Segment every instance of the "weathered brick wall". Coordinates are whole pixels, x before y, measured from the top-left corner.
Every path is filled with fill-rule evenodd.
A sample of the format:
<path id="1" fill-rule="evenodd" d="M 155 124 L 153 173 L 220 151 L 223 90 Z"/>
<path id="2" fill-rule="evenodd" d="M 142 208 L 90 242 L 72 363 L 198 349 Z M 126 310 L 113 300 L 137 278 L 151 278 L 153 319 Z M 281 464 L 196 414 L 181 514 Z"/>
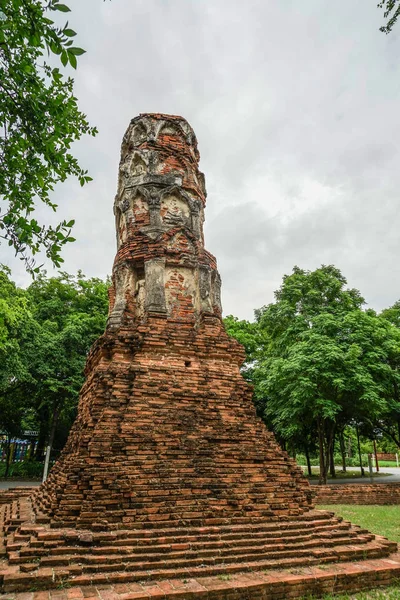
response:
<path id="1" fill-rule="evenodd" d="M 338 485 L 312 486 L 317 491 L 314 500 L 316 504 L 346 504 L 369 505 L 375 504 L 380 505 L 395 505 L 400 504 L 400 483 L 382 483 L 378 484 L 352 484 Z"/>
<path id="2" fill-rule="evenodd" d="M 17 488 L 12 488 L 5 490 L 0 490 L 0 505 L 7 504 L 21 497 L 30 496 L 36 489 L 36 487 L 15 487 Z"/>
<path id="3" fill-rule="evenodd" d="M 394 453 L 377 453 L 377 458 L 379 462 L 379 460 L 386 461 L 396 461 L 396 454 Z M 374 456 L 371 457 L 374 459 Z"/>
<path id="4" fill-rule="evenodd" d="M 88 362 L 88 378 L 81 395 L 78 417 L 61 458 L 38 494 L 37 505 L 53 515 L 55 522 L 97 528 L 111 523 L 119 527 L 134 527 L 144 523 L 191 524 L 235 517 L 273 517 L 299 514 L 310 507 L 310 488 L 301 471 L 277 444 L 273 436 L 255 414 L 250 388 L 240 375 L 239 366 L 242 360 L 242 348 L 226 334 L 219 319 L 208 317 L 196 331 L 190 326 L 154 317 L 148 319 L 141 338 L 120 330 L 118 337 L 106 336 L 98 342 Z"/>

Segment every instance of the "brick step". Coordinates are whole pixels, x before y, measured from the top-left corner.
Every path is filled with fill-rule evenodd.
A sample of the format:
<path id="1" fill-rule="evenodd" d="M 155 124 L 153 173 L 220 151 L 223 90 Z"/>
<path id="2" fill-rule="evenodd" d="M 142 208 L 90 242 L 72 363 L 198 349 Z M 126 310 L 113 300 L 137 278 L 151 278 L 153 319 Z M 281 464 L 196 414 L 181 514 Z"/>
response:
<path id="1" fill-rule="evenodd" d="M 249 536 L 253 538 L 264 537 L 268 535 L 279 537 L 295 537 L 303 535 L 310 535 L 314 531 L 316 535 L 320 532 L 340 530 L 350 530 L 350 524 L 346 522 L 335 524 L 319 525 L 311 529 L 309 527 L 303 528 L 293 528 L 289 527 L 281 528 L 272 528 L 267 526 L 263 527 L 259 526 L 251 529 L 245 528 L 236 531 L 232 527 L 226 530 L 215 528 L 210 530 L 194 532 L 190 531 L 185 535 L 182 531 L 178 531 L 176 535 L 171 532 L 157 532 L 159 537 L 145 535 L 141 536 L 132 536 L 119 538 L 110 542 L 104 541 L 99 544 L 108 544 L 118 546 L 121 544 L 128 545 L 133 545 L 141 543 L 151 544 L 156 542 L 160 539 L 170 539 L 175 542 L 185 542 L 188 538 L 199 540 L 204 538 L 208 540 L 237 540 L 245 538 Z"/>
<path id="2" fill-rule="evenodd" d="M 50 548 L 56 545 L 75 544 L 95 546 L 113 545 L 115 546 L 126 545 L 154 544 L 168 540 L 178 543 L 184 543 L 188 540 L 206 540 L 211 541 L 224 540 L 228 541 L 248 538 L 250 536 L 255 539 L 267 536 L 286 537 L 310 536 L 312 531 L 317 535 L 338 530 L 345 531 L 350 529 L 350 523 L 335 519 L 317 521 L 314 527 L 310 527 L 311 522 L 300 528 L 298 523 L 268 524 L 248 526 L 212 527 L 192 529 L 148 530 L 136 530 L 132 532 L 97 533 L 68 530 L 54 531 L 41 528 L 32 528 L 20 527 L 25 534 L 30 530 L 31 535 L 14 535 L 14 538 L 10 538 L 10 550 L 16 551 L 30 541 L 29 545 L 33 548 L 45 547 Z"/>
<path id="3" fill-rule="evenodd" d="M 273 537 L 261 533 L 255 534 L 250 537 L 242 535 L 238 538 L 223 539 L 216 535 L 197 538 L 193 536 L 174 538 L 166 538 L 134 540 L 132 544 L 127 540 L 122 540 L 118 545 L 114 544 L 110 545 L 103 544 L 89 547 L 72 545 L 67 544 L 53 547 L 45 546 L 32 548 L 31 544 L 29 549 L 21 548 L 21 556 L 35 553 L 54 555 L 65 553 L 67 548 L 76 553 L 86 553 L 90 552 L 94 554 L 104 553 L 117 554 L 120 548 L 129 548 L 132 553 L 149 552 L 157 552 L 157 547 L 170 548 L 175 545 L 184 545 L 199 549 L 246 546 L 250 545 L 254 546 L 268 544 L 291 544 L 311 540 L 322 543 L 327 539 L 329 540 L 343 536 L 347 539 L 354 539 L 362 535 L 374 536 L 366 530 L 353 529 L 348 536 L 348 529 L 337 528 L 315 533 L 311 532 L 304 532 L 300 535 L 284 535 Z M 9 551 L 16 551 L 16 547 L 10 547 Z"/>
<path id="4" fill-rule="evenodd" d="M 73 552 L 78 554 L 90 552 L 96 554 L 103 553 L 118 554 L 120 548 L 131 548 L 131 552 L 156 552 L 159 546 L 166 547 L 172 544 L 188 544 L 194 548 L 211 548 L 230 547 L 251 545 L 255 546 L 267 543 L 292 544 L 312 539 L 321 543 L 326 538 L 331 539 L 342 536 L 350 530 L 350 523 L 343 522 L 336 525 L 321 527 L 317 527 L 312 530 L 289 530 L 268 532 L 261 531 L 231 534 L 212 534 L 177 536 L 167 536 L 159 538 L 146 537 L 142 538 L 124 538 L 120 540 L 110 540 L 105 533 L 100 540 L 94 540 L 97 545 L 88 545 L 80 541 L 77 536 L 60 537 L 52 532 L 39 534 L 39 538 L 31 538 L 29 544 L 25 539 L 23 543 L 7 542 L 7 551 L 11 553 L 20 552 L 21 557 L 28 556 L 60 555 Z M 352 528 L 351 537 L 362 535 L 370 535 L 368 531 L 357 527 Z M 49 541 L 46 536 L 52 537 Z"/>
<path id="5" fill-rule="evenodd" d="M 206 554 L 213 556 L 215 554 L 229 554 L 242 549 L 255 549 L 268 547 L 271 551 L 275 548 L 302 548 L 310 546 L 328 547 L 334 545 L 354 543 L 364 543 L 374 539 L 374 535 L 367 533 L 360 535 L 359 530 L 351 536 L 343 536 L 342 532 L 336 532 L 327 538 L 316 538 L 311 535 L 301 541 L 297 538 L 289 540 L 274 538 L 266 538 L 258 540 L 247 539 L 226 543 L 220 541 L 214 542 L 195 542 L 164 544 L 145 546 L 141 545 L 136 547 L 126 546 L 117 547 L 113 546 L 97 546 L 89 548 L 73 546 L 54 547 L 50 549 L 42 548 L 22 548 L 19 553 L 8 549 L 11 562 L 29 562 L 33 558 L 46 556 L 55 558 L 59 556 L 72 555 L 76 558 L 83 556 L 85 561 L 90 560 L 90 556 L 107 555 L 114 558 L 119 555 L 125 556 L 129 554 L 135 556 L 140 560 L 140 556 L 159 555 L 163 559 L 173 557 L 175 551 L 185 550 L 191 553 Z"/>
<path id="6" fill-rule="evenodd" d="M 141 537 L 158 536 L 181 535 L 207 533 L 228 531 L 232 532 L 261 530 L 266 531 L 289 529 L 300 529 L 306 527 L 335 524 L 344 521 L 339 517 L 333 517 L 333 513 L 326 511 L 315 511 L 312 516 L 307 518 L 303 515 L 292 520 L 284 519 L 267 520 L 263 518 L 245 519 L 210 519 L 210 523 L 197 526 L 184 526 L 179 522 L 167 522 L 163 528 L 161 524 L 154 524 L 150 527 L 148 523 L 135 523 L 135 529 L 121 529 L 104 534 L 92 533 L 94 539 L 103 538 L 113 538 L 117 540 L 127 537 Z M 31 535 L 40 537 L 41 534 L 49 535 L 53 539 L 62 539 L 66 529 L 69 535 L 79 537 L 82 530 L 71 529 L 68 525 L 61 531 L 55 531 L 33 524 L 26 523 L 21 526 L 17 535 Z"/>
<path id="7" fill-rule="evenodd" d="M 51 548 L 21 548 L 20 556 L 43 555 L 47 554 L 53 556 L 72 553 L 81 554 L 108 554 L 112 555 L 129 552 L 137 554 L 143 553 L 155 553 L 172 549 L 176 546 L 184 546 L 189 547 L 193 550 L 218 550 L 222 548 L 252 547 L 263 546 L 267 543 L 271 545 L 284 544 L 288 546 L 301 544 L 311 540 L 317 543 L 322 544 L 343 537 L 343 530 L 332 530 L 326 535 L 309 533 L 301 536 L 283 537 L 268 537 L 260 534 L 251 538 L 243 537 L 239 539 L 228 540 L 214 539 L 197 540 L 193 538 L 181 538 L 170 540 L 142 540 L 140 544 L 122 544 L 109 546 L 101 545 L 88 548 L 80 546 L 58 546 Z M 347 535 L 342 539 L 358 539 L 360 535 L 374 539 L 373 534 L 369 534 L 366 530 L 359 530 L 352 532 L 352 536 Z M 17 549 L 6 547 L 11 552 Z"/>
<path id="8" fill-rule="evenodd" d="M 326 511 L 313 511 L 313 517 L 308 513 L 301 515 L 296 514 L 291 516 L 284 514 L 277 516 L 277 512 L 262 516 L 253 516 L 241 517 L 235 516 L 192 519 L 188 519 L 186 523 L 182 523 L 182 519 L 178 520 L 171 520 L 166 513 L 164 521 L 148 521 L 142 522 L 136 518 L 129 525 L 129 531 L 137 530 L 166 529 L 174 529 L 183 527 L 187 528 L 191 527 L 195 528 L 211 526 L 222 526 L 231 527 L 235 525 L 253 525 L 257 523 L 275 522 L 280 523 L 288 521 L 298 522 L 316 520 L 323 517 L 318 517 L 316 513 L 321 512 L 327 517 L 332 517 L 334 513 Z M 71 518 L 71 521 L 59 520 L 52 520 L 50 527 L 56 529 L 71 529 L 71 523 L 75 523 L 75 518 Z M 126 530 L 128 526 L 122 527 L 120 523 L 115 523 L 113 527 L 121 531 Z M 86 529 L 83 525 L 79 529 Z"/>
<path id="9" fill-rule="evenodd" d="M 291 572 L 297 568 L 309 567 L 319 564 L 337 563 L 338 559 L 346 562 L 359 559 L 374 559 L 385 558 L 389 551 L 378 544 L 370 544 L 367 553 L 364 547 L 353 546 L 348 548 L 346 553 L 343 549 L 340 556 L 327 550 L 315 551 L 312 557 L 309 553 L 305 556 L 285 559 L 265 560 L 227 564 L 216 564 L 212 566 L 205 566 L 155 569 L 151 568 L 145 572 L 125 570 L 125 564 L 117 571 L 104 571 L 104 565 L 98 565 L 98 572 L 90 573 L 82 573 L 82 567 L 78 565 L 63 566 L 50 568 L 39 568 L 35 573 L 22 573 L 13 571 L 11 566 L 4 577 L 3 592 L 30 590 L 35 584 L 36 580 L 41 587 L 52 588 L 58 587 L 58 581 L 67 582 L 75 586 L 97 585 L 115 583 L 140 582 L 145 577 L 146 581 L 159 581 L 168 579 L 172 580 L 205 577 L 217 577 L 221 574 L 225 577 L 238 573 L 264 572 L 276 569 L 290 568 Z M 362 560 L 360 568 L 365 573 L 363 566 L 367 561 Z"/>
<path id="10" fill-rule="evenodd" d="M 138 600 L 148 600 L 150 596 L 170 599 L 179 597 L 188 600 L 222 599 L 228 596 L 233 600 L 267 597 L 271 600 L 279 600 L 291 598 L 304 598 L 305 594 L 319 597 L 323 593 L 328 594 L 337 593 L 348 594 L 378 586 L 387 585 L 399 578 L 400 572 L 400 555 L 395 555 L 390 559 L 376 559 L 352 563 L 345 563 L 338 565 L 309 566 L 306 570 L 295 564 L 295 575 L 292 568 L 288 570 L 273 570 L 257 568 L 239 572 L 223 570 L 208 577 L 202 577 L 198 572 L 193 580 L 187 573 L 180 579 L 163 579 L 132 583 L 129 573 L 115 573 L 112 578 L 116 586 L 110 585 L 108 574 L 101 579 L 101 575 L 80 575 L 71 580 L 73 587 L 68 592 L 68 598 L 103 597 L 104 592 L 110 600 L 124 600 L 129 597 Z M 34 579 L 30 578 L 31 584 L 25 582 L 25 589 L 44 586 L 44 577 L 50 579 L 50 587 L 57 588 L 64 579 L 63 572 L 55 569 L 53 574 L 36 574 Z M 45 597 L 51 600 L 58 600 L 64 592 L 57 589 L 54 593 L 48 592 Z M 10 595 L 14 589 L 11 585 L 6 591 L 8 600 L 24 600 L 25 597 Z M 102 584 L 107 584 L 106 591 Z M 95 589 L 96 582 L 100 587 Z"/>
<path id="11" fill-rule="evenodd" d="M 257 560 L 265 560 L 285 558 L 297 558 L 312 555 L 315 549 L 320 556 L 322 550 L 333 558 L 338 554 L 342 555 L 347 552 L 347 548 L 362 547 L 367 553 L 372 541 L 362 538 L 350 541 L 346 538 L 332 541 L 324 545 L 314 542 L 310 542 L 306 544 L 301 544 L 288 548 L 283 545 L 267 546 L 257 548 L 247 547 L 216 552 L 210 551 L 200 551 L 196 552 L 191 550 L 167 551 L 150 555 L 127 554 L 123 555 L 78 555 L 74 554 L 41 558 L 40 567 L 66 566 L 74 564 L 80 564 L 85 572 L 97 571 L 101 569 L 105 571 L 119 570 L 129 565 L 136 570 L 145 570 L 153 568 L 156 563 L 161 563 L 171 568 L 239 562 L 247 562 Z M 372 543 L 372 547 L 381 551 L 387 549 L 385 545 Z M 9 564 L 16 564 L 19 557 L 9 556 Z M 32 557 L 24 557 L 21 561 L 30 562 Z"/>
<path id="12" fill-rule="evenodd" d="M 70 544 L 101 545 L 136 545 L 142 540 L 148 542 L 166 538 L 178 541 L 184 541 L 191 537 L 195 539 L 238 539 L 249 536 L 275 535 L 279 537 L 286 536 L 297 536 L 307 534 L 312 530 L 318 533 L 325 530 L 330 531 L 337 529 L 350 529 L 350 524 L 340 519 L 332 518 L 300 523 L 295 521 L 291 522 L 286 521 L 270 523 L 266 522 L 247 525 L 226 525 L 218 527 L 212 526 L 196 528 L 144 529 L 100 533 L 87 531 L 65 530 L 54 531 L 33 525 L 22 525 L 17 533 L 9 535 L 9 539 L 15 550 L 18 544 L 24 546 L 29 539 L 31 545 L 36 547 L 47 546 L 53 546 L 55 541 L 64 546 L 66 539 Z"/>

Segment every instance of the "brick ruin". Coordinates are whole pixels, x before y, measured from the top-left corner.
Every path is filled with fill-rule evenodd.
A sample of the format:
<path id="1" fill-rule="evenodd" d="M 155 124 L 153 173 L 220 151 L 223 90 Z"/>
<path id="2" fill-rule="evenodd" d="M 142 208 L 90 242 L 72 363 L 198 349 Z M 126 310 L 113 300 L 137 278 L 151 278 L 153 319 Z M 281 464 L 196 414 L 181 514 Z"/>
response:
<path id="1" fill-rule="evenodd" d="M 361 505 L 400 505 L 400 483 L 386 483 L 370 484 L 366 483 L 358 484 L 352 483 L 345 486 L 345 493 L 342 485 L 336 484 L 321 486 L 315 486 L 316 490 L 315 502 L 319 504 L 343 504 L 345 495 L 346 504 Z"/>
<path id="2" fill-rule="evenodd" d="M 182 117 L 159 114 L 144 114 L 132 120 L 123 139 L 117 193 L 114 206 L 117 236 L 117 252 L 113 269 L 109 316 L 106 331 L 93 346 L 86 362 L 86 381 L 81 392 L 77 417 L 64 450 L 45 483 L 30 498 L 22 497 L 0 508 L 4 544 L 0 541 L 0 589 L 7 591 L 30 589 L 33 583 L 53 588 L 60 580 L 82 585 L 149 579 L 157 581 L 189 576 L 203 577 L 221 574 L 362 559 L 384 558 L 396 550 L 396 545 L 339 519 L 330 512 L 313 510 L 311 489 L 300 468 L 280 449 L 273 435 L 256 416 L 251 389 L 239 373 L 245 355 L 242 347 L 225 332 L 221 317 L 221 281 L 214 258 L 204 247 L 203 225 L 206 194 L 204 175 L 198 170 L 199 156 L 194 131 Z"/>

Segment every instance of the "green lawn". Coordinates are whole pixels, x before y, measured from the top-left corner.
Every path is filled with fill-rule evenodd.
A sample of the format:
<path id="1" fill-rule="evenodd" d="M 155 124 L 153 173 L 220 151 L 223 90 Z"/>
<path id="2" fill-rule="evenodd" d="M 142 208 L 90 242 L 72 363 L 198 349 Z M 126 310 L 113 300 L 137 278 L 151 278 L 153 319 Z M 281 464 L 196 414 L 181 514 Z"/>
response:
<path id="1" fill-rule="evenodd" d="M 346 519 L 351 521 L 356 524 L 366 528 L 373 533 L 384 536 L 394 541 L 400 542 L 400 506 L 378 506 L 374 505 L 368 506 L 346 505 L 318 505 L 317 508 L 331 510 Z M 398 585 L 350 595 L 330 595 L 324 596 L 324 600 L 400 600 L 400 581 Z"/>
<path id="2" fill-rule="evenodd" d="M 382 589 L 377 590 L 373 590 L 366 592 L 360 592 L 356 594 L 350 595 L 330 595 L 324 596 L 322 600 L 400 600 L 400 585 L 397 587 L 390 587 Z"/>
<path id="3" fill-rule="evenodd" d="M 350 478 L 348 479 L 358 478 L 362 478 L 361 473 L 359 468 L 358 470 L 354 469 L 348 470 L 345 472 L 338 470 L 336 472 L 336 479 L 343 479 Z M 372 474 L 372 478 L 381 477 L 390 477 L 390 473 L 384 473 L 380 472 L 378 473 L 374 471 Z M 307 470 L 303 468 L 305 476 L 309 479 L 319 479 L 319 473 L 315 472 L 309 477 Z M 368 469 L 365 469 L 365 475 L 364 479 L 370 479 L 370 475 Z M 334 481 L 334 478 L 328 477 L 328 481 Z"/>

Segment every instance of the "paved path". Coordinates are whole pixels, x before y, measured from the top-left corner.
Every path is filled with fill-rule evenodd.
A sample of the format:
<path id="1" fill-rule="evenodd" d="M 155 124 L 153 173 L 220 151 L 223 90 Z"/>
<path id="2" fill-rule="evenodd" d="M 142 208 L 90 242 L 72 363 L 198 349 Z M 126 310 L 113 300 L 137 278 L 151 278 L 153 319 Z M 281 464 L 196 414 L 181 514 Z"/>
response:
<path id="1" fill-rule="evenodd" d="M 380 467 L 380 473 L 386 473 L 389 475 L 382 477 L 373 477 L 372 482 L 374 484 L 400 483 L 400 468 L 394 468 Z M 368 467 L 365 470 L 366 477 L 348 478 L 342 478 L 338 477 L 335 479 L 328 479 L 328 484 L 371 484 L 371 480 L 369 476 Z M 318 479 L 309 480 L 311 485 L 318 485 Z M 353 466 L 350 470 L 354 470 Z"/>
<path id="2" fill-rule="evenodd" d="M 21 487 L 26 487 L 39 486 L 41 482 L 39 481 L 16 480 L 0 480 L 0 490 L 6 490 L 10 488 Z"/>

